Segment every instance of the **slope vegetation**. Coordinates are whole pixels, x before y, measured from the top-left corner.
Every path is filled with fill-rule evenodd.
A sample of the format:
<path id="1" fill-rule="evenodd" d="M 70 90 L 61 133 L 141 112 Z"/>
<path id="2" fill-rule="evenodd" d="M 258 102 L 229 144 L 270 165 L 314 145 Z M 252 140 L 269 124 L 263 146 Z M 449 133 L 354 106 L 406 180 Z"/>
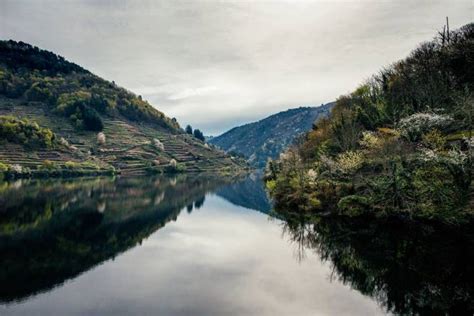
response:
<path id="1" fill-rule="evenodd" d="M 215 138 L 210 139 L 209 142 L 228 152 L 242 155 L 248 159 L 249 163 L 257 167 L 264 167 L 268 158 L 275 159 L 283 151 L 300 135 L 310 130 L 314 122 L 320 118 L 327 116 L 334 103 L 329 103 L 318 107 L 303 107 L 292 109 L 275 114 L 259 121 L 236 127 Z"/>
<path id="2" fill-rule="evenodd" d="M 451 224 L 458 224 L 474 219 L 473 171 L 474 127 L 474 24 L 469 24 L 456 31 L 442 33 L 432 41 L 422 44 L 406 58 L 384 69 L 353 92 L 338 99 L 328 119 L 322 120 L 306 136 L 305 142 L 288 150 L 279 161 L 268 166 L 267 185 L 279 204 L 286 207 L 295 206 L 306 211 L 330 212 L 350 216 L 392 216 L 410 219 L 424 219 L 440 221 Z"/>
<path id="3" fill-rule="evenodd" d="M 71 173 L 84 169 L 84 162 L 94 170 L 119 170 L 123 173 L 143 173 L 149 171 L 196 171 L 217 170 L 238 168 L 239 164 L 226 155 L 210 148 L 203 142 L 184 132 L 174 118 L 169 118 L 138 96 L 114 83 L 100 78 L 74 63 L 68 62 L 64 58 L 25 43 L 10 41 L 0 41 L 0 125 L 0 141 L 2 145 L 0 151 L 0 169 L 13 171 L 17 173 L 34 173 L 40 170 L 63 172 L 68 169 Z M 37 140 L 38 136 L 47 135 L 47 140 Z M 42 133 L 30 133 L 35 128 Z"/>

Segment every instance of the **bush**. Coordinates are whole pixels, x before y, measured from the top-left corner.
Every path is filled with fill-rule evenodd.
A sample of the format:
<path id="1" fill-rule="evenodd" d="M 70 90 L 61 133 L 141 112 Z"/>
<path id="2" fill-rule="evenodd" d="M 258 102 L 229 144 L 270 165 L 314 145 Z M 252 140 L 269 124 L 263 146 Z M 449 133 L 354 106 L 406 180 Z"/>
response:
<path id="1" fill-rule="evenodd" d="M 100 116 L 97 111 L 87 106 L 83 106 L 81 112 L 82 110 L 82 118 L 84 127 L 86 130 L 95 131 L 102 131 L 104 127 L 102 120 Z"/>
<path id="2" fill-rule="evenodd" d="M 195 135 L 193 136 L 202 141 L 205 141 L 205 138 L 203 134 L 199 129 L 195 129 L 193 134 Z"/>
<path id="3" fill-rule="evenodd" d="M 48 160 L 44 160 L 41 166 L 40 167 L 41 170 L 44 170 L 51 171 L 59 169 L 59 167 L 55 162 Z"/>
<path id="4" fill-rule="evenodd" d="M 9 170 L 9 165 L 4 163 L 0 162 L 0 172 L 5 172 Z"/>
<path id="5" fill-rule="evenodd" d="M 106 137 L 104 133 L 102 132 L 101 132 L 97 134 L 97 143 L 102 146 L 106 144 Z"/>
<path id="6" fill-rule="evenodd" d="M 189 125 L 187 125 L 185 129 L 185 131 L 186 133 L 191 135 L 193 134 L 193 130 L 191 126 Z"/>
<path id="7" fill-rule="evenodd" d="M 446 115 L 441 115 L 429 113 L 417 113 L 401 120 L 398 124 L 402 136 L 411 141 L 417 141 L 421 139 L 422 135 L 427 133 L 433 130 L 442 130 L 447 128 L 453 121 L 451 117 Z"/>
<path id="8" fill-rule="evenodd" d="M 10 142 L 21 144 L 33 148 L 39 147 L 44 148 L 52 148 L 56 138 L 54 133 L 50 129 L 42 128 L 35 122 L 30 121 L 26 119 L 22 120 L 11 116 L 0 116 L 0 138 L 5 139 Z"/>
<path id="9" fill-rule="evenodd" d="M 164 144 L 158 139 L 156 138 L 154 139 L 153 140 L 153 144 L 158 150 L 163 151 L 165 150 Z"/>
<path id="10" fill-rule="evenodd" d="M 352 217 L 361 215 L 367 213 L 370 208 L 371 204 L 369 198 L 363 196 L 355 195 L 349 195 L 341 198 L 337 205 L 339 210 L 341 214 L 346 215 Z"/>

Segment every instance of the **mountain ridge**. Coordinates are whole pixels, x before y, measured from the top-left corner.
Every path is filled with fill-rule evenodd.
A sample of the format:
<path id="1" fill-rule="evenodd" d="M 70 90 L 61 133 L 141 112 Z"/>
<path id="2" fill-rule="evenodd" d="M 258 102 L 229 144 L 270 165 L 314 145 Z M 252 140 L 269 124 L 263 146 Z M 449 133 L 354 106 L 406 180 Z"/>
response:
<path id="1" fill-rule="evenodd" d="M 252 122 L 235 127 L 218 136 L 208 139 L 210 143 L 220 148 L 229 153 L 238 155 L 242 155 L 248 159 L 249 163 L 256 167 L 263 168 L 268 158 L 276 158 L 289 145 L 294 141 L 296 137 L 311 129 L 312 126 L 319 118 L 327 116 L 334 103 L 327 103 L 317 107 L 306 106 L 290 109 L 273 114 L 258 121 Z"/>

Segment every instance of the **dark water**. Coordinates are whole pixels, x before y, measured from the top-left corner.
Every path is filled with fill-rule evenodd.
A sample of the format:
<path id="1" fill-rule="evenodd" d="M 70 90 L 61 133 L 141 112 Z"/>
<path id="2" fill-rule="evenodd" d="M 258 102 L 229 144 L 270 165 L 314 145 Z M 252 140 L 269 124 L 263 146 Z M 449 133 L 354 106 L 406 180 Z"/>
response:
<path id="1" fill-rule="evenodd" d="M 288 212 L 274 216 L 259 179 L 255 177 L 240 179 L 220 177 L 180 175 L 176 177 L 106 178 L 59 181 L 22 181 L 0 184 L 0 315 L 315 315 L 441 314 L 472 314 L 473 308 L 473 245 L 470 231 L 448 232 L 428 226 L 412 228 L 403 226 L 318 219 Z"/>

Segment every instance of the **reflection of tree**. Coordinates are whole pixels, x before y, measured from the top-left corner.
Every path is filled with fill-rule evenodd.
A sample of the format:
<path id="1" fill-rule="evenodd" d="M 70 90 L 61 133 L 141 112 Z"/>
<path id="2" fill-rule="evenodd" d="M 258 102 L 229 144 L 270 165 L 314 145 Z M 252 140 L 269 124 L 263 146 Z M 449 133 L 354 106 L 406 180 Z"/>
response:
<path id="1" fill-rule="evenodd" d="M 199 176 L 189 176 L 179 175 L 171 180 L 164 178 L 100 178 L 89 180 L 63 181 L 34 181 L 23 183 L 20 191 L 12 186 L 4 187 L 0 195 L 0 295 L 0 301 L 6 302 L 20 300 L 36 293 L 46 291 L 55 286 L 139 244 L 152 233 L 164 226 L 168 222 L 176 219 L 182 209 L 188 205 L 203 205 L 204 195 L 230 179 Z"/>
<path id="2" fill-rule="evenodd" d="M 197 209 L 201 208 L 203 205 L 205 201 L 205 196 L 203 196 L 199 198 L 194 202 L 194 208 Z"/>
<path id="3" fill-rule="evenodd" d="M 285 220 L 283 232 L 297 245 L 298 259 L 303 259 L 305 250 L 316 251 L 323 261 L 329 261 L 333 268 L 332 277 L 375 299 L 389 312 L 397 314 L 448 315 L 471 315 L 474 311 L 474 267 L 468 259 L 474 257 L 474 237 L 472 229 L 452 229 L 424 224 L 409 226 L 400 223 L 376 222 L 372 220 L 358 221 L 339 219 L 320 218 L 316 219 L 304 215 L 287 212 L 282 214 Z"/>

